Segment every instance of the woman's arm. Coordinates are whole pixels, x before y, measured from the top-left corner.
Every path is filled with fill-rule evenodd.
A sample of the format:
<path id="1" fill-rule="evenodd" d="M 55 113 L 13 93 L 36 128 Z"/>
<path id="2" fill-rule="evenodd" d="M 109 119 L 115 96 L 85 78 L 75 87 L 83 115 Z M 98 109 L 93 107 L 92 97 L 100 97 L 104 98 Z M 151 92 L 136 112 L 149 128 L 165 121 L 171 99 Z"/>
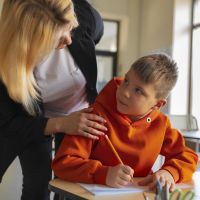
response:
<path id="1" fill-rule="evenodd" d="M 86 0 L 73 0 L 73 2 L 75 10 L 76 15 L 78 19 L 79 25 L 80 26 L 76 28 L 79 30 L 81 30 L 82 33 L 87 34 L 94 43 L 95 44 L 97 44 L 100 40 L 103 34 L 104 28 L 103 21 L 100 15 L 97 10 L 90 5 Z"/>
<path id="2" fill-rule="evenodd" d="M 0 136 L 2 137 L 15 139 L 16 138 L 20 138 L 25 141 L 29 142 L 33 140 L 40 140 L 49 135 L 54 134 L 58 132 L 63 132 L 67 134 L 76 134 L 88 137 L 93 139 L 97 139 L 97 136 L 102 135 L 103 131 L 107 130 L 105 126 L 100 125 L 106 121 L 101 117 L 97 115 L 89 113 L 94 109 L 90 108 L 84 109 L 81 111 L 73 113 L 65 117 L 61 117 L 49 119 L 42 116 L 32 116 L 28 115 L 21 105 L 13 101 L 9 96 L 4 85 L 0 83 L 0 131 Z"/>

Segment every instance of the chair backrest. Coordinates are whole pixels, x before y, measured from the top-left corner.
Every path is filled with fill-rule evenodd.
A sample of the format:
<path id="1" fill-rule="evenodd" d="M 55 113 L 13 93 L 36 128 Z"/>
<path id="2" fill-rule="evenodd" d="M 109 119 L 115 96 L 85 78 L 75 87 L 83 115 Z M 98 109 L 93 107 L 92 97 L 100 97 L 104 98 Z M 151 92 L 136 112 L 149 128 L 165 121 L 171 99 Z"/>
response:
<path id="1" fill-rule="evenodd" d="M 171 123 L 173 127 L 182 131 L 197 131 L 198 129 L 197 119 L 194 116 L 190 115 L 168 115 L 168 116 L 170 119 Z"/>

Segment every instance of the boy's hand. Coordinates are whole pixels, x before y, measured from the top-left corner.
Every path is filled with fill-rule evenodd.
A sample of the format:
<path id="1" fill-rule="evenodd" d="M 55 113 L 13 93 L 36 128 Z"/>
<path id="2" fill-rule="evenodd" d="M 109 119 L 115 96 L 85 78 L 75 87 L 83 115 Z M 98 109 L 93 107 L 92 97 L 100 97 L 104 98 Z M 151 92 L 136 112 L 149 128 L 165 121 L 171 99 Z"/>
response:
<path id="1" fill-rule="evenodd" d="M 126 165 L 120 164 L 118 165 L 113 167 L 109 167 L 106 179 L 106 185 L 113 187 L 122 187 L 130 183 L 131 180 L 133 176 L 134 172 L 134 170 L 130 167 Z"/>
<path id="2" fill-rule="evenodd" d="M 140 181 L 137 183 L 141 186 L 149 186 L 149 189 L 153 190 L 154 188 L 155 190 L 156 184 L 157 179 L 161 184 L 161 186 L 167 185 L 167 188 L 168 186 L 170 192 L 172 192 L 175 188 L 175 183 L 172 175 L 166 170 L 160 170 L 155 173 L 145 178 L 141 181 Z"/>

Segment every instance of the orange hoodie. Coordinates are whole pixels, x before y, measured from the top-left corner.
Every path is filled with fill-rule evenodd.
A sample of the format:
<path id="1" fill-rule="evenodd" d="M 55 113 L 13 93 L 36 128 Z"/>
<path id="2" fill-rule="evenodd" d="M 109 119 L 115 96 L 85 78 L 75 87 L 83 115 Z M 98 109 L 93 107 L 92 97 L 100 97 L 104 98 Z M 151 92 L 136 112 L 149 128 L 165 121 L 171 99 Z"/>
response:
<path id="1" fill-rule="evenodd" d="M 118 112 L 116 108 L 116 92 L 117 86 L 121 83 L 121 79 L 115 78 L 109 82 L 103 90 L 98 96 L 95 103 L 93 104 L 94 112 L 102 116 L 107 122 L 108 131 L 106 132 L 112 143 L 122 160 L 124 164 L 128 165 L 134 169 L 134 176 L 136 177 L 147 176 L 151 171 L 151 169 L 156 159 L 159 154 L 165 156 L 165 162 L 162 168 L 170 172 L 174 178 L 175 182 L 185 182 L 191 180 L 192 175 L 196 167 L 198 159 L 197 155 L 190 149 L 185 146 L 184 138 L 182 136 L 177 130 L 171 127 L 169 120 L 165 115 L 158 110 L 153 111 L 147 116 L 135 122 L 133 122 L 126 116 Z M 119 164 L 117 159 L 110 148 L 104 136 L 101 136 L 99 140 L 95 141 L 81 136 L 72 136 L 66 135 L 52 163 L 52 167 L 57 177 L 68 181 L 90 183 L 105 184 L 108 167 Z"/>

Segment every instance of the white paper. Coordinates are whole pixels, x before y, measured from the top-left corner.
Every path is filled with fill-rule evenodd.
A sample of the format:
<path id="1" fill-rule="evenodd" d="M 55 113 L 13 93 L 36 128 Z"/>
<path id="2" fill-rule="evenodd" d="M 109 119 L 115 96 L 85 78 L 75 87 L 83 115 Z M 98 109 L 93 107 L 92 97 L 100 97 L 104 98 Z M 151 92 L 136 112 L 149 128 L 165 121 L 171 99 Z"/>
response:
<path id="1" fill-rule="evenodd" d="M 184 189 L 191 188 L 194 186 L 192 184 L 182 183 L 178 183 L 177 185 L 176 183 L 176 188 L 180 189 Z"/>
<path id="2" fill-rule="evenodd" d="M 146 188 L 148 187 L 141 187 L 133 185 L 131 185 L 121 188 L 115 188 L 109 187 L 105 185 L 91 184 L 85 184 L 79 183 L 82 187 L 94 195 L 109 195 L 118 194 L 133 193 L 137 193 L 149 190 Z"/>
<path id="3" fill-rule="evenodd" d="M 138 193 L 146 191 L 148 191 L 148 187 L 145 187 L 139 186 L 135 184 L 131 184 L 122 188 L 115 188 L 109 187 L 105 185 L 93 184 L 87 184 L 79 183 L 81 187 L 82 187 L 94 195 L 98 196 L 103 195 L 110 195 L 121 194 L 134 193 Z M 186 184 L 182 183 L 180 184 L 176 184 L 176 188 L 183 189 L 192 187 L 191 186 L 191 184 Z"/>

